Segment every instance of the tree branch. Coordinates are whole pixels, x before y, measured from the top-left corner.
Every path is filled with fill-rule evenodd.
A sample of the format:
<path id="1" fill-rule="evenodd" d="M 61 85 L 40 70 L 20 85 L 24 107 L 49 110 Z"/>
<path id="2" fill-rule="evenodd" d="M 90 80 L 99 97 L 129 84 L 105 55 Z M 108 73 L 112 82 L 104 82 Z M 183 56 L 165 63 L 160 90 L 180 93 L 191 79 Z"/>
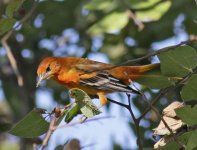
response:
<path id="1" fill-rule="evenodd" d="M 15 74 L 17 78 L 18 84 L 19 86 L 23 86 L 23 78 L 21 74 L 18 69 L 17 63 L 15 59 L 11 49 L 7 42 L 7 41 L 11 36 L 14 32 L 16 28 L 17 28 L 21 25 L 31 16 L 35 9 L 37 5 L 37 4 L 39 1 L 37 0 L 34 4 L 30 10 L 19 22 L 16 27 L 11 29 L 11 30 L 7 32 L 1 40 L 2 45 L 5 49 L 7 53 L 8 58 Z"/>

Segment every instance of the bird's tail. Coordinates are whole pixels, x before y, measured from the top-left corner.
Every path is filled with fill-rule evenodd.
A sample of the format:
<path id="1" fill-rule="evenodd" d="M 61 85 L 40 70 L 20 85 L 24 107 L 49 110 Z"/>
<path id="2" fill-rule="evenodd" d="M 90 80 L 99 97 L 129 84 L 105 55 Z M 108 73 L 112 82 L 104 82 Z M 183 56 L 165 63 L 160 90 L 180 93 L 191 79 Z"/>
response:
<path id="1" fill-rule="evenodd" d="M 156 64 L 151 64 L 140 66 L 136 66 L 137 71 L 138 70 L 139 70 L 139 73 L 143 73 L 149 71 L 160 67 L 160 64 L 158 63 Z M 138 68 L 138 69 L 137 69 L 137 68 Z"/>
<path id="2" fill-rule="evenodd" d="M 125 69 L 126 73 L 127 71 L 128 77 L 131 81 L 135 81 L 137 79 L 142 75 L 148 71 L 159 68 L 160 64 L 147 64 L 149 65 L 137 66 L 130 66 L 126 68 Z M 126 83 L 127 83 L 126 79 L 125 82 Z"/>

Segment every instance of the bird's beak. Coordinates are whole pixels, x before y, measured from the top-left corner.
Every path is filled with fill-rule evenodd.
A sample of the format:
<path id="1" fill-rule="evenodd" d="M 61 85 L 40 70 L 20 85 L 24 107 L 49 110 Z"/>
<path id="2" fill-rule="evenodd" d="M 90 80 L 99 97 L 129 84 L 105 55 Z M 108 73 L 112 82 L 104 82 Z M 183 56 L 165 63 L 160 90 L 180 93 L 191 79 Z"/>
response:
<path id="1" fill-rule="evenodd" d="M 42 75 L 40 75 L 39 77 L 38 75 L 38 80 L 36 86 L 36 87 L 40 87 L 39 86 L 44 79 Z"/>
<path id="2" fill-rule="evenodd" d="M 40 86 L 40 85 L 43 80 L 47 80 L 51 78 L 53 75 L 49 73 L 45 73 L 38 76 L 38 80 L 36 86 L 36 87 Z"/>

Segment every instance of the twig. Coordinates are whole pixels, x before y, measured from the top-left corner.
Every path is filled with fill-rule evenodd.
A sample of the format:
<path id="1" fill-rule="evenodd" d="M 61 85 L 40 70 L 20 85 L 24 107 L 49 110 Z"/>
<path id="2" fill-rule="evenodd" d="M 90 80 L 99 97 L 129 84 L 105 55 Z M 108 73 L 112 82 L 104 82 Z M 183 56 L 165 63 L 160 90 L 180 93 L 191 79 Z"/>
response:
<path id="1" fill-rule="evenodd" d="M 15 74 L 17 77 L 18 84 L 19 86 L 23 86 L 23 80 L 22 76 L 19 71 L 17 65 L 17 63 L 11 50 L 11 49 L 7 43 L 7 41 L 11 35 L 12 35 L 13 31 L 9 31 L 1 40 L 2 45 L 5 49 L 7 53 L 8 58 Z"/>
<path id="2" fill-rule="evenodd" d="M 54 117 L 51 121 L 49 127 L 49 128 L 45 137 L 42 143 L 42 150 L 48 145 L 48 142 L 53 132 L 55 131 L 56 127 L 57 119 Z"/>
<path id="3" fill-rule="evenodd" d="M 153 110 L 162 121 L 171 134 L 175 142 L 182 148 L 186 148 L 186 146 L 181 142 L 179 140 L 175 134 L 174 134 L 172 130 L 167 123 L 160 114 L 158 110 L 156 110 L 158 109 L 153 106 L 155 105 L 150 104 L 150 103 L 147 98 L 144 94 L 145 93 L 142 93 L 144 98 L 144 99 L 148 105 L 150 109 L 151 108 Z"/>
<path id="4" fill-rule="evenodd" d="M 96 72 L 102 71 L 109 70 L 122 66 L 130 64 L 133 64 L 149 58 L 153 56 L 158 55 L 164 52 L 166 52 L 170 50 L 174 49 L 180 46 L 195 42 L 197 42 L 197 36 L 195 35 L 190 35 L 189 39 L 185 41 L 183 41 L 178 44 L 171 46 L 170 46 L 163 48 L 160 49 L 152 52 L 144 56 L 139 58 L 126 61 L 123 63 L 119 65 L 113 65 L 113 66 L 100 69 L 101 68 L 88 71 L 84 71 L 86 72 L 84 74 Z M 79 67 L 78 69 L 80 69 Z"/>
<path id="5" fill-rule="evenodd" d="M 136 11 L 146 11 L 152 9 L 156 7 L 160 4 L 166 1 L 170 1 L 168 0 L 161 0 L 157 2 L 152 5 L 147 7 L 137 8 L 131 8 L 131 10 L 135 12 Z"/>
<path id="6" fill-rule="evenodd" d="M 111 116 L 107 116 L 98 118 L 94 118 L 85 120 L 82 122 L 81 120 L 76 122 L 70 123 L 60 126 L 58 126 L 58 121 L 59 117 L 60 117 L 62 116 L 57 117 L 53 116 L 52 120 L 50 122 L 49 128 L 46 134 L 46 135 L 43 140 L 41 147 L 42 150 L 47 146 L 49 141 L 51 137 L 51 136 L 56 129 L 64 128 L 74 126 L 78 124 L 86 123 L 89 122 L 97 120 L 104 119 L 112 118 Z M 54 114 L 54 112 L 53 112 L 50 114 Z M 62 115 L 64 115 L 63 113 Z M 55 108 L 54 109 L 55 111 Z"/>
<path id="7" fill-rule="evenodd" d="M 113 100 L 108 98 L 109 101 L 125 108 L 129 111 L 132 118 L 134 122 L 136 130 L 137 136 L 137 144 L 140 150 L 144 149 L 143 148 L 143 145 L 141 140 L 140 131 L 139 125 L 140 121 L 141 120 L 136 119 L 136 118 L 131 108 L 131 105 L 130 96 L 131 95 L 127 94 L 128 98 L 128 104 L 124 104 Z"/>
<path id="8" fill-rule="evenodd" d="M 129 105 L 127 106 L 129 106 L 128 109 L 131 115 L 135 125 L 137 136 L 137 144 L 140 150 L 144 149 L 143 148 L 143 146 L 140 133 L 140 128 L 139 123 L 140 125 L 140 120 L 136 119 L 136 118 L 131 108 L 131 105 L 130 94 L 127 94 L 128 100 Z"/>
<path id="9" fill-rule="evenodd" d="M 17 28 L 25 22 L 31 15 L 34 11 L 37 5 L 37 3 L 40 1 L 36 1 L 30 10 L 19 22 L 16 27 L 11 29 L 11 30 L 7 32 L 1 40 L 2 45 L 5 49 L 7 53 L 8 58 L 15 74 L 17 78 L 18 84 L 19 86 L 23 86 L 24 83 L 23 78 L 19 71 L 16 60 L 15 59 L 11 49 L 7 42 L 7 41 L 13 33 L 15 30 Z"/>
<path id="10" fill-rule="evenodd" d="M 135 13 L 130 9 L 127 10 L 128 16 L 128 17 L 134 21 L 134 22 L 138 27 L 138 31 L 142 31 L 144 29 L 144 25 L 142 21 L 136 17 Z"/>
<path id="11" fill-rule="evenodd" d="M 72 127 L 79 124 L 86 123 L 98 120 L 102 119 L 106 119 L 113 118 L 113 116 L 106 116 L 97 118 L 86 119 L 86 120 L 82 122 L 81 120 L 79 121 L 74 122 L 59 126 L 55 129 L 57 129 L 69 127 Z"/>

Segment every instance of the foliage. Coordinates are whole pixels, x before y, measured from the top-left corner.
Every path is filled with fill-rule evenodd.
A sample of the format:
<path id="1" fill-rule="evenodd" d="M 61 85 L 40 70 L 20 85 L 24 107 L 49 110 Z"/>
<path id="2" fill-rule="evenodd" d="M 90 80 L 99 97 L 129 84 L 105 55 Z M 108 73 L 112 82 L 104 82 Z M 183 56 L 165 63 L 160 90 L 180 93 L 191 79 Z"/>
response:
<path id="1" fill-rule="evenodd" d="M 45 121 L 46 120 L 42 117 L 42 113 L 44 113 L 38 109 L 35 109 L 33 110 L 25 116 L 26 117 L 14 126 L 9 132 L 10 133 L 14 135 L 26 138 L 35 138 L 47 132 L 47 131 L 49 127 L 49 123 Z"/>
<path id="2" fill-rule="evenodd" d="M 47 131 L 49 125 L 43 118 L 40 112 L 35 111 L 31 111 L 36 105 L 35 101 L 36 97 L 36 93 L 46 91 L 50 92 L 54 100 L 64 105 L 69 103 L 69 96 L 65 94 L 65 88 L 58 85 L 50 81 L 46 82 L 46 86 L 36 89 L 36 70 L 39 63 L 42 58 L 49 55 L 64 56 L 92 57 L 91 55 L 101 54 L 107 56 L 110 63 L 117 64 L 152 53 L 159 47 L 164 47 L 169 45 L 162 46 L 163 41 L 175 41 L 184 37 L 189 38 L 191 34 L 196 36 L 197 32 L 196 23 L 197 18 L 195 1 L 191 0 L 185 0 L 173 1 L 149 0 L 145 1 L 131 0 L 118 1 L 112 0 L 93 0 L 89 1 L 81 0 L 49 1 L 19 0 L 12 0 L 9 2 L 0 1 L 0 14 L 2 17 L 0 20 L 0 33 L 1 39 L 7 35 L 10 30 L 14 31 L 7 41 L 17 63 L 18 68 L 24 80 L 24 86 L 18 86 L 15 72 L 11 66 L 10 61 L 7 57 L 7 51 L 0 46 L 0 85 L 5 97 L 5 101 L 9 104 L 10 112 L 5 111 L 12 119 L 13 124 L 24 118 L 20 123 L 21 126 L 16 126 L 10 133 L 25 137 L 35 137 Z M 188 42 L 187 45 L 179 45 L 175 47 L 164 50 L 156 54 L 161 64 L 159 70 L 150 71 L 137 81 L 142 85 L 142 89 L 144 93 L 148 93 L 150 101 L 154 99 L 157 95 L 152 89 L 162 90 L 173 86 L 171 91 L 162 96 L 154 106 L 159 110 L 173 100 L 184 101 L 187 106 L 176 110 L 178 115 L 184 122 L 190 126 L 196 125 L 196 116 L 194 115 L 196 111 L 197 91 L 196 85 L 197 79 L 196 73 L 197 59 L 196 50 L 197 44 Z M 154 141 L 149 138 L 144 138 L 147 132 L 155 127 L 154 117 L 151 113 L 143 118 L 149 122 L 150 126 L 144 128 L 140 126 L 143 143 L 143 147 L 148 147 L 153 146 Z M 179 137 L 189 149 L 196 147 L 193 140 L 196 136 L 195 132 L 186 132 Z M 141 115 L 147 107 L 146 103 L 142 102 L 140 96 L 133 97 L 133 102 Z M 76 106 L 63 113 L 59 122 L 65 117 L 66 122 L 70 122 L 78 113 L 78 111 L 70 111 L 78 106 Z M 135 63 L 138 65 L 147 64 L 152 61 L 152 56 Z M 175 141 L 166 145 L 168 150 L 178 146 Z M 4 128 L 10 128 L 10 124 L 6 127 L 1 125 L 5 125 L 0 117 L 0 132 Z M 43 124 L 42 128 L 36 132 L 35 129 L 41 124 Z M 87 103 L 92 103 L 89 97 Z M 36 9 L 31 13 L 32 8 Z M 26 134 L 26 130 L 31 131 Z M 130 122 L 132 127 L 135 125 Z M 135 65 L 130 63 L 127 65 Z M 31 126 L 26 125 L 27 122 Z M 18 132 L 19 128 L 22 131 Z"/>

